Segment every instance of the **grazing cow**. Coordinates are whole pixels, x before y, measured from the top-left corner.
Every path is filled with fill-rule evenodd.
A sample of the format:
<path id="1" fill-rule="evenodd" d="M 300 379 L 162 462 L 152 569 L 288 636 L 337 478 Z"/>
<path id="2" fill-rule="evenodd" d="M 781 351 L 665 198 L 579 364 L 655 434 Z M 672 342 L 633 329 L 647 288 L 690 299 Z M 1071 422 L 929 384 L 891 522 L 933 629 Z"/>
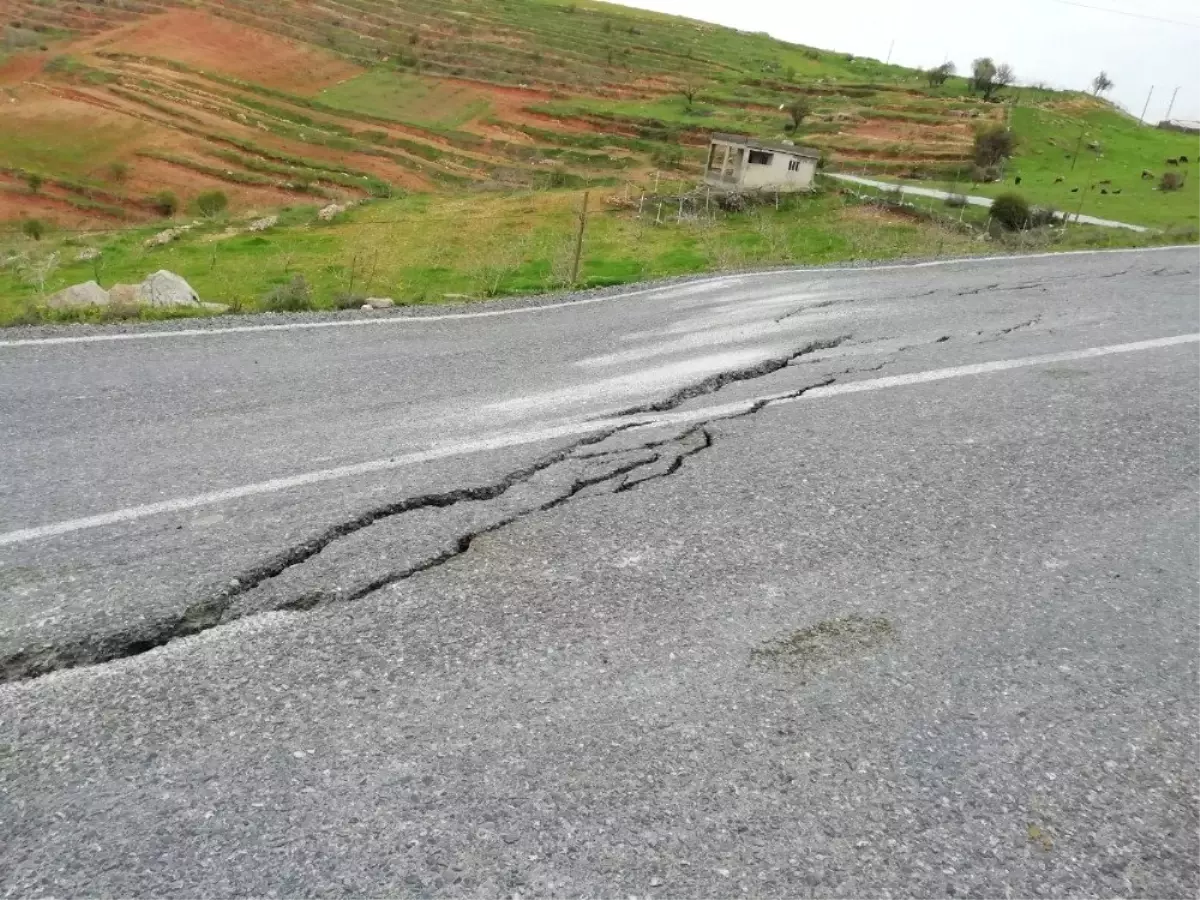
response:
<path id="1" fill-rule="evenodd" d="M 1141 175 L 1141 180 L 1153 180 L 1154 176 L 1153 173 L 1148 170 L 1143 169 Z"/>
<path id="2" fill-rule="evenodd" d="M 1112 183 L 1110 179 L 1105 179 L 1098 182 L 1099 185 L 1111 185 L 1111 182 Z"/>
<path id="3" fill-rule="evenodd" d="M 1180 155 L 1178 158 L 1179 162 L 1185 164 L 1189 163 L 1188 157 L 1184 155 Z"/>
<path id="4" fill-rule="evenodd" d="M 1064 177 L 1060 176 L 1059 176 L 1057 178 L 1056 176 L 1054 183 L 1056 184 L 1064 182 Z"/>
<path id="5" fill-rule="evenodd" d="M 1114 189 L 1111 194 L 1117 195 L 1121 194 L 1121 189 Z"/>
<path id="6" fill-rule="evenodd" d="M 1169 158 L 1165 160 L 1167 165 L 1171 165 L 1176 166 L 1180 163 L 1178 158 Z"/>
<path id="7" fill-rule="evenodd" d="M 1107 188 L 1101 188 L 1099 193 L 1106 195 L 1109 193 Z"/>
<path id="8" fill-rule="evenodd" d="M 1015 185 L 1020 185 L 1022 180 L 1021 175 L 1020 177 L 1019 175 L 1015 177 L 1015 182 L 1014 180 Z"/>
<path id="9" fill-rule="evenodd" d="M 1070 193 L 1074 193 L 1078 192 L 1079 188 L 1078 187 L 1074 187 L 1070 189 Z"/>

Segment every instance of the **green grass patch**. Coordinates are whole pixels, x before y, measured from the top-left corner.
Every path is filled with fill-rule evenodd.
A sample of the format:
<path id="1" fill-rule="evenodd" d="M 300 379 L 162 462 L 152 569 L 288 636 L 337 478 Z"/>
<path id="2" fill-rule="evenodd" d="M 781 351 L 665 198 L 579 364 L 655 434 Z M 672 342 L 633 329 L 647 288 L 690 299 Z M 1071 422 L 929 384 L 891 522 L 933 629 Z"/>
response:
<path id="1" fill-rule="evenodd" d="M 381 68 L 370 71 L 322 91 L 317 97 L 323 104 L 336 109 L 426 126 L 453 129 L 491 113 L 491 105 L 486 95 L 463 85 L 448 83 L 432 78 Z"/>

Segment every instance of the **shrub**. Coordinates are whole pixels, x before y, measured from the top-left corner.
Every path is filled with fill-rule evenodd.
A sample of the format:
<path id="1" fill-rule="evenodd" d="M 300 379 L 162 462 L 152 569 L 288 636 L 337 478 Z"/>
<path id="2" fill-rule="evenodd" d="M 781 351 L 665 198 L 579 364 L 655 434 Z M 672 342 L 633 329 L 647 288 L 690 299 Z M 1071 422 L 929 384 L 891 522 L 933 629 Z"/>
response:
<path id="1" fill-rule="evenodd" d="M 802 98 L 798 98 L 785 105 L 785 110 L 789 117 L 789 122 L 786 127 L 790 131 L 794 131 L 798 130 L 803 121 L 812 114 L 812 108 L 808 101 Z"/>
<path id="2" fill-rule="evenodd" d="M 335 295 L 333 299 L 333 304 L 336 309 L 341 310 L 353 310 L 360 309 L 364 304 L 367 298 L 363 294 L 342 292 Z"/>
<path id="3" fill-rule="evenodd" d="M 179 202 L 178 197 L 171 191 L 166 190 L 156 193 L 150 200 L 151 205 L 161 216 L 169 218 L 175 215 L 179 207 Z"/>
<path id="4" fill-rule="evenodd" d="M 1161 191 L 1174 191 L 1182 188 L 1184 181 L 1183 175 L 1179 172 L 1171 171 L 1167 171 L 1162 174 L 1159 186 Z"/>
<path id="5" fill-rule="evenodd" d="M 993 166 L 980 166 L 976 165 L 971 168 L 970 177 L 973 183 L 991 183 L 999 180 L 999 169 Z"/>
<path id="6" fill-rule="evenodd" d="M 228 198 L 221 190 L 205 191 L 196 197 L 195 204 L 197 211 L 206 218 L 212 218 L 224 212 L 228 206 Z"/>
<path id="7" fill-rule="evenodd" d="M 268 310 L 278 312 L 292 312 L 308 310 L 313 308 L 310 288 L 304 276 L 296 273 L 287 284 L 277 286 L 270 290 L 263 298 L 263 306 Z"/>
<path id="8" fill-rule="evenodd" d="M 31 172 L 26 175 L 26 181 L 29 188 L 32 193 L 37 194 L 40 190 L 44 183 L 44 179 L 42 175 Z"/>
<path id="9" fill-rule="evenodd" d="M 1031 220 L 1031 210 L 1029 204 L 1021 194 L 1010 192 L 999 195 L 993 202 L 991 209 L 991 217 L 1006 229 L 1014 231 L 1027 227 Z"/>
<path id="10" fill-rule="evenodd" d="M 22 233 L 36 241 L 40 241 L 47 229 L 46 225 L 42 220 L 34 218 L 24 219 L 21 227 Z"/>
<path id="11" fill-rule="evenodd" d="M 108 165 L 108 173 L 110 180 L 118 184 L 123 183 L 127 180 L 129 176 L 130 168 L 128 164 L 122 161 L 114 161 Z"/>
<path id="12" fill-rule="evenodd" d="M 1012 132 L 1002 126 L 997 126 L 990 128 L 984 129 L 976 133 L 974 147 L 974 157 L 977 165 L 983 167 L 995 166 L 1004 159 L 1012 155 L 1015 148 L 1015 137 Z"/>
<path id="13" fill-rule="evenodd" d="M 1035 206 L 1030 209 L 1029 220 L 1030 227 L 1037 228 L 1053 225 L 1059 221 L 1060 215 L 1058 211 L 1053 207 L 1049 206 Z"/>

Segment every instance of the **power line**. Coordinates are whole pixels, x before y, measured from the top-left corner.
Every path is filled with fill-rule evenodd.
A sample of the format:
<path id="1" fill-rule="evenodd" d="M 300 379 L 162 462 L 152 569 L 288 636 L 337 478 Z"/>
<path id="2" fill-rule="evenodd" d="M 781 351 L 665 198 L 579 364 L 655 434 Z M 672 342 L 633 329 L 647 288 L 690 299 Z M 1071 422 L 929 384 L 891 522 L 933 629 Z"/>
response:
<path id="1" fill-rule="evenodd" d="M 1200 24 L 1145 14 L 1107 7 L 1097 6 L 1079 2 L 1075 0 L 1050 0 L 1059 4 L 1096 11 L 1105 12 L 1139 19 L 1183 26 L 1195 29 L 1200 29 Z"/>

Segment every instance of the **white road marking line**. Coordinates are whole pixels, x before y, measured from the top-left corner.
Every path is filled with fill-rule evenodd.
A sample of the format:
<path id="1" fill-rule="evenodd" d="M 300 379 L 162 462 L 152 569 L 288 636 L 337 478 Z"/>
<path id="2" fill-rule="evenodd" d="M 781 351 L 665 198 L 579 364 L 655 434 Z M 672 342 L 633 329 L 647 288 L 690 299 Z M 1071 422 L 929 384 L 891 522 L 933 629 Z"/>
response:
<path id="1" fill-rule="evenodd" d="M 867 274 L 883 271 L 926 268 L 975 263 L 1125 253 L 1146 253 L 1195 248 L 1191 244 L 1143 248 L 1119 248 L 949 259 L 855 267 L 807 268 L 754 272 L 735 275 L 715 275 L 710 278 L 674 285 L 662 285 L 583 299 L 511 309 L 418 316 L 397 316 L 385 318 L 247 325 L 216 328 L 201 328 L 6 340 L 0 340 L 0 348 L 81 344 L 285 331 L 396 325 L 415 325 L 451 321 L 504 317 L 539 313 L 628 299 L 653 293 L 711 286 L 723 282 L 735 282 L 777 274 L 808 274 L 819 276 L 830 273 L 857 272 Z"/>
<path id="2" fill-rule="evenodd" d="M 277 492 L 320 483 L 403 468 L 424 462 L 595 433 L 630 421 L 622 417 L 588 421 L 578 420 L 546 428 L 445 445 L 390 458 L 310 472 L 188 497 L 154 503 L 0 534 L 0 546 L 13 545 L 89 529 L 126 523 L 165 513 L 179 512 L 247 497 Z M 998 372 L 1034 366 L 1144 351 L 1200 342 L 1200 334 L 1188 334 L 1108 346 L 937 369 L 903 375 L 881 377 L 814 388 L 797 398 L 784 393 L 641 419 L 638 428 L 644 428 L 711 420 L 741 413 L 765 399 L 776 403 L 798 402 Z"/>

